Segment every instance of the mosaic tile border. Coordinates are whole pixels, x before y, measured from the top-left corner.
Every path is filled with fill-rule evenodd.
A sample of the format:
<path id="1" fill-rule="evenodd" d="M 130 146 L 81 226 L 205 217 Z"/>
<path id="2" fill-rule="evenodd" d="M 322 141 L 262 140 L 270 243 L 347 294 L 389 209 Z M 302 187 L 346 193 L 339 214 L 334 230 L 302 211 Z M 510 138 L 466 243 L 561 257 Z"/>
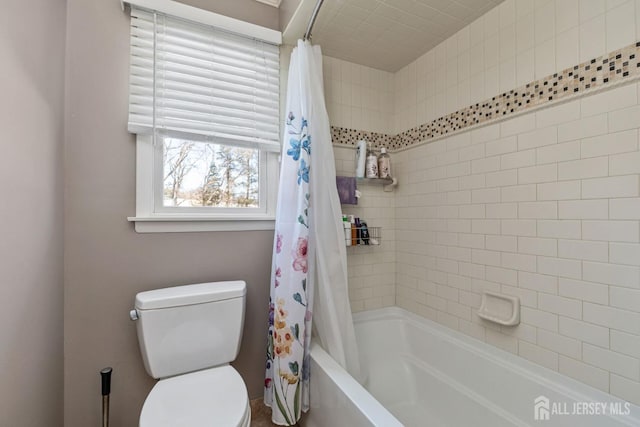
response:
<path id="1" fill-rule="evenodd" d="M 384 134 L 337 127 L 331 127 L 333 144 L 355 146 L 359 140 L 364 139 L 370 142 L 374 148 L 384 146 L 394 151 L 403 149 L 457 132 L 472 126 L 499 120 L 550 103 L 584 95 L 589 92 L 605 88 L 640 77 L 640 41 L 634 44 L 582 63 L 541 79 L 529 83 L 434 120 L 392 136 Z"/>

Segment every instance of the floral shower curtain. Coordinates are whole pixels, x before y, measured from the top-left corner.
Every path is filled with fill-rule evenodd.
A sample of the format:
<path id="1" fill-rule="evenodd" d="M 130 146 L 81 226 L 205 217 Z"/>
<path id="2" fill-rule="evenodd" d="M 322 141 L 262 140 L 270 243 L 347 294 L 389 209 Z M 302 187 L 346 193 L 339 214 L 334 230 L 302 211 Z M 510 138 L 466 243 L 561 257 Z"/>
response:
<path id="1" fill-rule="evenodd" d="M 286 121 L 280 176 L 272 266 L 267 359 L 265 383 L 265 403 L 272 408 L 272 421 L 279 425 L 294 425 L 300 417 L 301 412 L 309 409 L 309 354 L 312 313 L 314 318 L 315 337 L 334 359 L 349 371 L 354 377 L 359 378 L 359 362 L 348 296 L 346 252 L 339 200 L 335 183 L 335 169 L 329 122 L 324 101 L 321 52 L 319 46 L 313 46 L 308 42 L 299 41 L 292 53 L 287 90 Z"/>

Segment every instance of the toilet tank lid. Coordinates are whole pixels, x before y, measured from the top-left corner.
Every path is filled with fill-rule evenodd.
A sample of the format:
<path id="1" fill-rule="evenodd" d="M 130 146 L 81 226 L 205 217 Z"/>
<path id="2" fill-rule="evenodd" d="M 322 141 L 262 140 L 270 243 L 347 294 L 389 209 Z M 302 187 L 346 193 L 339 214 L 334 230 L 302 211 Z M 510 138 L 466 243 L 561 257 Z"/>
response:
<path id="1" fill-rule="evenodd" d="M 246 294 L 246 283 L 243 281 L 227 281 L 225 282 L 214 282 L 190 285 L 179 286 L 142 292 L 137 294 L 135 300 L 135 308 L 140 310 L 157 309 L 212 302 L 242 297 Z"/>

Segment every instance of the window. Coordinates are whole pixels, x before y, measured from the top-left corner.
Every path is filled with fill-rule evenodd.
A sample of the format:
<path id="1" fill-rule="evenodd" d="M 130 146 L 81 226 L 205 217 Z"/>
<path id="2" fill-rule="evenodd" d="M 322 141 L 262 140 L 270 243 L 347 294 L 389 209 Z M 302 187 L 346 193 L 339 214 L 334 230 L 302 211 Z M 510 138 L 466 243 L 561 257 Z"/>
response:
<path id="1" fill-rule="evenodd" d="M 137 179 L 136 216 L 128 219 L 135 222 L 138 232 L 273 229 L 276 201 L 279 143 L 279 49 L 277 45 L 162 13 L 131 6 L 131 42 L 129 131 L 137 135 Z"/>

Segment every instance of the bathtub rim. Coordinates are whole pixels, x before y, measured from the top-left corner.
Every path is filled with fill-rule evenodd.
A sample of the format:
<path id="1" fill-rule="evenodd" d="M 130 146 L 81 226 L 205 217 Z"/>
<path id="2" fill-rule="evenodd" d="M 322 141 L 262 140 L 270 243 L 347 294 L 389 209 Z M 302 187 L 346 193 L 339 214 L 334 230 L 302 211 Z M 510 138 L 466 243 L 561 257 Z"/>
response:
<path id="1" fill-rule="evenodd" d="M 386 320 L 399 320 L 407 322 L 421 330 L 425 331 L 475 354 L 493 363 L 500 358 L 501 366 L 523 376 L 528 380 L 547 387 L 569 399 L 582 402 L 613 402 L 630 403 L 632 414 L 609 416 L 632 427 L 640 425 L 640 406 L 576 380 L 561 373 L 537 364 L 520 356 L 499 348 L 480 340 L 399 307 L 394 306 L 359 312 L 353 314 L 354 324 L 366 322 Z"/>
<path id="2" fill-rule="evenodd" d="M 310 356 L 338 388 L 373 426 L 398 427 L 403 427 L 403 424 L 390 412 L 367 390 L 325 351 L 318 342 L 311 342 Z M 313 405 L 310 410 L 314 410 Z"/>

